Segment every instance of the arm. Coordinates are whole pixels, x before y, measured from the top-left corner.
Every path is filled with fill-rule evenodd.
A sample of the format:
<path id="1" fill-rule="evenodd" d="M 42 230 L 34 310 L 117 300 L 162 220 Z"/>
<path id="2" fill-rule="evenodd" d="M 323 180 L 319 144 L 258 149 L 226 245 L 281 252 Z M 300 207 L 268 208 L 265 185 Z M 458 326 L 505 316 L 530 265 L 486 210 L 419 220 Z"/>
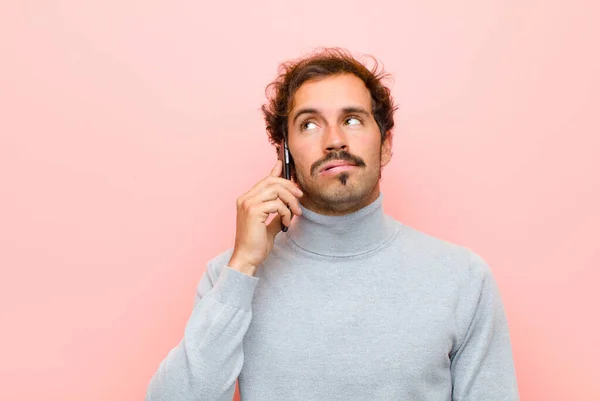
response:
<path id="1" fill-rule="evenodd" d="M 462 337 L 451 355 L 451 370 L 453 386 L 452 401 L 459 401 L 518 401 L 519 398 L 507 321 L 499 290 L 488 265 L 477 254 L 471 253 L 469 268 L 469 279 L 462 293 L 461 309 L 465 318 L 459 320 Z"/>
<path id="2" fill-rule="evenodd" d="M 179 344 L 171 350 L 159 366 L 151 380 L 147 392 L 146 401 L 231 401 L 234 394 L 236 381 L 242 368 L 244 358 L 242 344 L 251 320 L 251 302 L 255 287 L 259 279 L 224 266 L 214 285 L 210 273 L 210 264 L 198 286 L 193 311 L 186 325 L 183 338 Z"/>
<path id="3" fill-rule="evenodd" d="M 229 401 L 233 398 L 236 380 L 242 368 L 244 358 L 243 351 L 243 340 L 251 321 L 251 301 L 259 279 L 254 276 L 256 269 L 269 254 L 274 244 L 275 237 L 281 230 L 281 223 L 290 226 L 292 209 L 297 215 L 302 213 L 298 200 L 303 194 L 296 184 L 281 177 L 282 165 L 279 159 L 271 173 L 236 200 L 237 212 L 235 245 L 232 251 L 224 253 L 212 261 L 198 286 L 196 301 L 192 314 L 186 326 L 183 339 L 165 358 L 152 378 L 147 392 L 146 401 Z M 221 269 L 221 274 L 211 274 L 214 269 Z M 275 213 L 274 218 L 267 222 L 270 215 Z"/>

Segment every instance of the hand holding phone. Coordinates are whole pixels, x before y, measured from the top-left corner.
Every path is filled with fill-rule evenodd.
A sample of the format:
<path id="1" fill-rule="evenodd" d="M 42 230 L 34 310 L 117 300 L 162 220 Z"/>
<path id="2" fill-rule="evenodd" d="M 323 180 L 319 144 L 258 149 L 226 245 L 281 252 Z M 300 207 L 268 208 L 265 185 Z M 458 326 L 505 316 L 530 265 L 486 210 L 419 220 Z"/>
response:
<path id="1" fill-rule="evenodd" d="M 287 173 L 285 166 L 285 149 L 281 149 L 282 163 L 278 161 L 269 175 L 254 185 L 250 190 L 239 197 L 236 202 L 237 208 L 236 231 L 234 250 L 228 266 L 245 274 L 254 275 L 257 267 L 269 254 L 273 246 L 276 235 L 285 227 L 291 223 L 293 213 L 299 215 L 303 212 L 300 207 L 299 199 L 303 194 L 296 184 L 289 179 L 283 178 L 291 175 L 290 164 L 291 160 L 288 152 L 287 165 Z M 272 213 L 276 214 L 275 218 L 267 224 L 269 217 Z"/>

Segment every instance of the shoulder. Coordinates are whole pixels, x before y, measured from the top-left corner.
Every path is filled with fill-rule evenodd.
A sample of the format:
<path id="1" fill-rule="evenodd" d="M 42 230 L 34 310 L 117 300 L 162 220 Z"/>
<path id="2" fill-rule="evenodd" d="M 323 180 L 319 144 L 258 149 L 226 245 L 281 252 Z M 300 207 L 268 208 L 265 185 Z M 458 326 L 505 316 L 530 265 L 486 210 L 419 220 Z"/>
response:
<path id="1" fill-rule="evenodd" d="M 468 262 L 470 256 L 471 250 L 464 246 L 432 235 L 395 220 L 394 221 L 397 225 L 397 229 L 398 233 L 396 239 L 402 248 L 421 257 L 428 256 L 440 258 L 446 258 L 459 259 L 464 262 Z"/>
<path id="2" fill-rule="evenodd" d="M 463 333 L 468 327 L 478 309 L 486 309 L 490 311 L 502 310 L 502 302 L 498 286 L 489 264 L 482 256 L 468 247 L 447 241 L 405 225 L 398 223 L 400 225 L 396 248 L 408 263 L 414 275 L 427 284 L 428 288 L 433 288 L 438 299 L 445 299 L 455 312 L 456 319 Z"/>
<path id="3" fill-rule="evenodd" d="M 471 248 L 435 236 L 394 220 L 398 226 L 398 234 L 396 239 L 398 248 L 415 260 L 422 261 L 418 264 L 427 264 L 446 273 L 451 273 L 459 277 L 463 280 L 483 282 L 485 278 L 491 276 L 491 271 L 489 266 L 482 256 L 475 252 Z"/>

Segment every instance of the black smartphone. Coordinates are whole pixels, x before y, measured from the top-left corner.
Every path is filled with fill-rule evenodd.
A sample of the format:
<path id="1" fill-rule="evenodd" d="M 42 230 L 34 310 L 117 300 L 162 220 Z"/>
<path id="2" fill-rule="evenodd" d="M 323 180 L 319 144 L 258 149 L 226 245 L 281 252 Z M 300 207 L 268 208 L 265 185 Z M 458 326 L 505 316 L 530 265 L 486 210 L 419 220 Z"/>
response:
<path id="1" fill-rule="evenodd" d="M 290 180 L 291 180 L 291 176 L 290 157 L 288 145 L 286 139 L 284 139 L 283 146 L 283 159 L 282 157 L 283 163 L 283 178 Z"/>
<path id="2" fill-rule="evenodd" d="M 279 153 L 279 159 L 283 161 L 283 166 L 282 177 L 286 179 L 291 180 L 291 158 L 288 146 L 287 140 L 284 136 L 283 144 L 280 146 Z M 281 223 L 282 231 L 287 233 L 288 227 Z M 288 208 L 289 210 L 289 205 Z"/>

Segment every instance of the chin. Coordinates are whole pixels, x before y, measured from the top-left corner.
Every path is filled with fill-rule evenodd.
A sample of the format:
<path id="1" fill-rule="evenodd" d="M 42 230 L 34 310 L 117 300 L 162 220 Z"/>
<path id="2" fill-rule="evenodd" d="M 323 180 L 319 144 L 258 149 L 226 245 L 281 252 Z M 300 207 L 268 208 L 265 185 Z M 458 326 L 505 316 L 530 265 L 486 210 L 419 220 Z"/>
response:
<path id="1" fill-rule="evenodd" d="M 369 191 L 361 190 L 356 188 L 344 187 L 338 184 L 336 188 L 328 188 L 318 194 L 316 198 L 320 198 L 323 202 L 332 206 L 334 205 L 338 205 L 342 207 L 350 207 L 357 204 L 363 203 L 369 197 L 370 193 Z"/>
<path id="2" fill-rule="evenodd" d="M 328 209 L 332 211 L 340 212 L 358 207 L 369 202 L 377 190 L 379 180 L 375 177 L 371 180 L 366 177 L 359 176 L 343 172 L 338 175 L 326 178 L 318 177 L 307 182 L 301 179 L 300 184 L 301 189 L 308 195 L 311 200 L 321 208 Z"/>

